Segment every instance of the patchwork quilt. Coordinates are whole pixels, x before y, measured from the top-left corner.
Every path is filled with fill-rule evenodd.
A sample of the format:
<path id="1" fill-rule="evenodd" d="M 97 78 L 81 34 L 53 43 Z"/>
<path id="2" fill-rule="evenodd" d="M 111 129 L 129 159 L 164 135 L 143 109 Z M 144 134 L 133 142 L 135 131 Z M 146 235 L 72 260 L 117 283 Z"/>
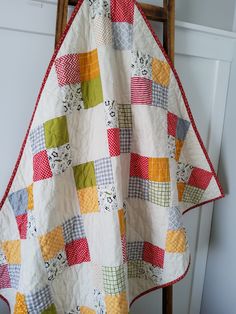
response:
<path id="1" fill-rule="evenodd" d="M 133 301 L 143 294 L 181 280 L 189 270 L 190 258 L 188 238 L 182 219 L 183 214 L 193 208 L 223 196 L 223 192 L 195 124 L 177 73 L 137 3 L 132 0 L 79 0 L 49 65 L 17 163 L 1 204 L 0 219 L 0 295 L 8 301 L 12 313 L 59 314 L 127 314 Z"/>

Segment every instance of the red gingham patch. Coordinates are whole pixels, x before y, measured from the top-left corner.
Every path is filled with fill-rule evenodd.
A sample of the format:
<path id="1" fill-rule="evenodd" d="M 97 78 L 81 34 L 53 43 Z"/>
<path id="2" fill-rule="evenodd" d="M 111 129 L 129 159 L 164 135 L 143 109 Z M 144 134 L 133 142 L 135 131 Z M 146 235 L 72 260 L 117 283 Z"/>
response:
<path id="1" fill-rule="evenodd" d="M 108 137 L 108 141 L 110 156 L 119 156 L 120 154 L 120 129 L 118 128 L 112 128 L 107 130 Z"/>
<path id="2" fill-rule="evenodd" d="M 151 105 L 152 103 L 152 81 L 148 79 L 139 77 L 132 77 L 131 80 L 131 103 L 134 104 L 144 104 Z"/>
<path id="3" fill-rule="evenodd" d="M 34 172 L 33 179 L 34 182 L 52 177 L 52 174 L 48 159 L 47 152 L 48 151 L 44 150 L 34 155 L 33 160 L 33 168 Z"/>
<path id="4" fill-rule="evenodd" d="M 149 178 L 148 171 L 148 157 L 141 156 L 137 154 L 132 153 L 131 155 L 130 168 L 130 176 L 133 177 L 138 177 L 143 179 L 147 179 Z"/>
<path id="5" fill-rule="evenodd" d="M 210 182 L 213 175 L 212 173 L 203 169 L 195 167 L 192 171 L 188 182 L 189 185 L 205 190 L 208 186 Z"/>
<path id="6" fill-rule="evenodd" d="M 112 22 L 126 22 L 131 24 L 133 23 L 134 11 L 134 1 L 128 0 L 111 0 L 111 16 Z"/>
<path id="7" fill-rule="evenodd" d="M 174 114 L 170 112 L 168 112 L 168 134 L 174 136 L 172 137 L 176 137 L 176 133 L 177 127 L 178 117 Z"/>
<path id="8" fill-rule="evenodd" d="M 87 240 L 86 238 L 80 238 L 82 239 L 75 240 L 67 244 L 66 245 L 65 249 L 68 262 L 69 265 L 72 266 L 70 265 L 80 264 L 84 262 L 89 262 L 90 260 L 90 255 Z"/>
<path id="9" fill-rule="evenodd" d="M 78 83 L 80 82 L 79 63 L 79 55 L 77 54 L 69 54 L 64 56 L 63 56 L 55 60 L 55 67 L 58 79 L 58 82 L 60 86 L 62 86 L 68 84 L 73 84 Z"/>
<path id="10" fill-rule="evenodd" d="M 124 263 L 127 262 L 127 246 L 126 237 L 125 235 L 121 237 L 122 250 L 123 260 Z"/>
<path id="11" fill-rule="evenodd" d="M 26 239 L 27 233 L 27 227 L 28 215 L 26 214 L 22 214 L 24 215 L 20 215 L 16 217 L 16 219 L 20 235 L 21 240 L 22 239 Z"/>
<path id="12" fill-rule="evenodd" d="M 11 288 L 10 278 L 8 270 L 8 266 L 6 265 L 0 265 L 0 279 L 1 277 L 0 284 L 0 289 L 9 288 Z"/>
<path id="13" fill-rule="evenodd" d="M 159 247 L 152 244 L 148 242 L 144 242 L 143 255 L 143 260 L 152 264 L 153 265 L 163 268 L 164 262 L 164 257 L 165 251 Z"/>

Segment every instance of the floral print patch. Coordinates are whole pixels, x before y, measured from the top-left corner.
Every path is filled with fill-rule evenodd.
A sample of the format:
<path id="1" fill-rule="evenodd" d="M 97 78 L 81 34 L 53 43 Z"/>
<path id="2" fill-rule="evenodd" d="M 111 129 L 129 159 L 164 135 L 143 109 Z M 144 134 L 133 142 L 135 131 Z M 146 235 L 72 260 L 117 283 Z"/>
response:
<path id="1" fill-rule="evenodd" d="M 96 314 L 106 314 L 105 302 L 104 301 L 104 296 L 101 291 L 100 291 L 96 289 L 94 289 L 94 296 L 95 302 Z"/>
<path id="2" fill-rule="evenodd" d="M 58 275 L 63 272 L 63 271 L 68 265 L 65 251 L 60 251 L 55 258 L 46 262 L 45 263 L 46 270 L 48 275 L 48 280 L 51 281 L 55 279 L 57 275 Z"/>
<path id="3" fill-rule="evenodd" d="M 104 16 L 110 18 L 111 18 L 110 9 L 110 1 L 106 0 L 89 0 L 89 2 L 91 9 L 91 18 L 93 19 L 97 16 Z"/>
<path id="4" fill-rule="evenodd" d="M 99 204 L 101 211 L 107 212 L 108 211 L 118 210 L 117 198 L 116 193 L 115 186 L 111 185 L 104 185 L 102 186 L 98 186 Z"/>
<path id="5" fill-rule="evenodd" d="M 186 164 L 182 162 L 178 162 L 177 166 L 177 170 L 176 175 L 177 173 L 177 181 L 180 182 L 188 182 L 191 172 L 193 168 L 193 166 L 189 164 Z"/>
<path id="6" fill-rule="evenodd" d="M 144 275 L 145 279 L 153 280 L 151 281 L 155 284 L 156 284 L 160 283 L 162 280 L 162 269 L 157 266 L 155 266 L 149 263 L 145 263 L 144 261 L 143 265 L 143 268 L 145 273 Z"/>
<path id="7" fill-rule="evenodd" d="M 81 84 L 79 83 L 77 84 L 70 84 L 66 85 L 61 88 L 62 100 L 62 102 L 65 114 L 69 114 L 73 112 L 75 110 L 80 110 L 84 108 L 84 104 L 82 94 Z"/>
<path id="8" fill-rule="evenodd" d="M 62 173 L 71 165 L 72 161 L 70 146 L 70 145 L 68 142 L 67 144 L 57 147 L 58 148 L 48 149 L 47 152 L 51 170 L 54 175 L 57 175 Z"/>
<path id="9" fill-rule="evenodd" d="M 134 76 L 143 77 L 148 79 L 152 79 L 152 60 L 151 56 L 145 53 L 138 51 L 132 51 L 132 62 L 131 66 L 132 70 L 132 76 Z"/>
<path id="10" fill-rule="evenodd" d="M 37 235 L 36 220 L 34 214 L 30 211 L 28 211 L 28 214 L 27 219 L 28 217 L 27 224 L 27 238 L 33 238 Z"/>
<path id="11" fill-rule="evenodd" d="M 169 135 L 168 136 L 168 147 L 169 157 L 174 159 L 176 155 L 176 145 L 175 138 L 173 136 Z"/>
<path id="12" fill-rule="evenodd" d="M 104 102 L 105 108 L 105 119 L 107 128 L 117 128 L 119 127 L 118 112 L 118 107 L 116 102 L 111 100 L 112 101 L 108 100 Z"/>

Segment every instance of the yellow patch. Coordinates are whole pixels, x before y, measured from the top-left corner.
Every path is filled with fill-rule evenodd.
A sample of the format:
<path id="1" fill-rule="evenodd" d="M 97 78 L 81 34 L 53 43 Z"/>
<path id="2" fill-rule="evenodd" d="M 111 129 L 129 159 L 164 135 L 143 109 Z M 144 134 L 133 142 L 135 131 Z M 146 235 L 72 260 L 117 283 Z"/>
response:
<path id="1" fill-rule="evenodd" d="M 34 208 L 33 192 L 33 184 L 31 185 L 27 188 L 28 196 L 28 209 L 31 210 Z"/>
<path id="2" fill-rule="evenodd" d="M 1 246 L 4 253 L 6 257 L 8 264 L 21 264 L 21 247 L 20 240 L 14 240 L 10 241 L 6 241 L 1 243 Z"/>
<path id="3" fill-rule="evenodd" d="M 149 158 L 149 180 L 159 182 L 169 182 L 170 180 L 169 163 L 169 159 L 167 158 Z"/>
<path id="4" fill-rule="evenodd" d="M 123 209 L 119 209 L 118 212 L 119 220 L 120 230 L 121 236 L 125 235 L 126 231 L 125 220 L 124 211 Z"/>
<path id="5" fill-rule="evenodd" d="M 52 259 L 60 250 L 64 249 L 65 244 L 64 241 L 63 235 L 63 231 L 61 225 L 50 232 L 40 237 L 39 238 L 40 245 L 42 254 L 45 261 Z"/>
<path id="6" fill-rule="evenodd" d="M 154 58 L 152 62 L 152 77 L 153 81 L 165 87 L 166 87 L 169 85 L 170 77 L 170 67 L 168 63 L 163 61 L 157 60 L 159 59 Z"/>
<path id="7" fill-rule="evenodd" d="M 26 307 L 25 297 L 24 295 L 19 293 L 20 292 L 17 292 L 16 297 L 16 301 L 14 309 L 14 314 L 28 314 L 27 305 Z"/>
<path id="8" fill-rule="evenodd" d="M 182 201 L 183 197 L 184 190 L 185 186 L 185 183 L 182 182 L 178 182 L 177 184 L 178 196 L 178 200 L 181 201 Z"/>
<path id="9" fill-rule="evenodd" d="M 176 153 L 175 160 L 178 161 L 180 157 L 181 152 L 184 142 L 184 141 L 177 139 L 175 140 L 176 146 Z"/>
<path id="10" fill-rule="evenodd" d="M 186 234 L 184 229 L 180 229 L 178 230 L 168 230 L 167 234 L 166 245 L 166 251 L 172 253 L 182 253 L 186 251 L 186 244 L 187 246 L 186 239 Z"/>
<path id="11" fill-rule="evenodd" d="M 99 211 L 98 196 L 97 190 L 96 186 L 92 187 L 89 187 L 82 189 L 77 192 L 78 194 L 79 201 L 80 205 L 81 214 L 85 214 Z"/>
<path id="12" fill-rule="evenodd" d="M 106 306 L 107 314 L 127 314 L 128 312 L 128 305 L 126 296 L 126 292 L 123 292 L 117 295 L 106 295 L 105 298 L 105 302 Z"/>
<path id="13" fill-rule="evenodd" d="M 80 309 L 80 314 L 96 314 L 96 311 L 87 307 L 83 306 L 81 306 Z"/>
<path id="14" fill-rule="evenodd" d="M 94 50 L 90 52 L 84 53 L 79 54 L 79 59 L 80 77 L 80 81 L 82 82 L 91 80 L 99 76 L 100 72 L 99 67 L 98 56 L 97 49 Z"/>

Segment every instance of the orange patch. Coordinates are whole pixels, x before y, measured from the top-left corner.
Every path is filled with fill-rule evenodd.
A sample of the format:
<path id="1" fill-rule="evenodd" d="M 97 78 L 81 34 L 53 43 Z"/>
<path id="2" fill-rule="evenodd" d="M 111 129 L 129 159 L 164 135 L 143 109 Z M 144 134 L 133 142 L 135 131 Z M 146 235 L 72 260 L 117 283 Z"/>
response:
<path id="1" fill-rule="evenodd" d="M 79 60 L 80 74 L 80 78 L 81 82 L 88 81 L 93 79 L 99 76 L 100 72 L 99 67 L 98 56 L 97 49 L 94 50 L 90 52 L 84 53 L 79 54 Z"/>
<path id="2" fill-rule="evenodd" d="M 166 251 L 172 253 L 182 253 L 186 251 L 187 242 L 185 230 L 183 229 L 179 229 L 181 230 L 168 230 L 167 234 L 166 245 Z"/>
<path id="3" fill-rule="evenodd" d="M 181 152 L 184 142 L 184 141 L 177 139 L 175 140 L 176 146 L 176 153 L 175 160 L 178 161 L 180 157 Z"/>
<path id="4" fill-rule="evenodd" d="M 87 307 L 83 306 L 81 306 L 80 309 L 80 313 L 83 314 L 96 314 L 96 311 Z"/>
<path id="5" fill-rule="evenodd" d="M 126 296 L 126 292 L 123 292 L 117 295 L 106 295 L 105 298 L 105 302 L 106 306 L 107 314 L 127 314 L 128 312 L 128 304 Z"/>
<path id="6" fill-rule="evenodd" d="M 125 220 L 124 211 L 123 209 L 119 209 L 118 212 L 119 220 L 120 230 L 121 236 L 125 235 L 126 231 Z"/>
<path id="7" fill-rule="evenodd" d="M 16 295 L 16 300 L 14 310 L 14 314 L 28 314 L 27 306 L 25 301 L 25 297 L 24 295 L 19 293 L 18 291 Z"/>
<path id="8" fill-rule="evenodd" d="M 169 163 L 169 159 L 167 158 L 150 158 L 148 159 L 149 165 L 149 180 L 159 182 L 169 182 L 170 180 Z"/>
<path id="9" fill-rule="evenodd" d="M 185 183 L 182 182 L 178 182 L 177 184 L 178 196 L 178 200 L 181 201 L 182 201 L 183 197 L 184 190 L 185 186 Z"/>
<path id="10" fill-rule="evenodd" d="M 168 63 L 154 58 L 152 62 L 152 77 L 153 81 L 165 87 L 166 87 L 169 85 L 170 77 L 170 67 Z"/>
<path id="11" fill-rule="evenodd" d="M 34 208 L 33 192 L 33 184 L 31 185 L 28 187 L 27 186 L 28 198 L 28 209 L 31 210 Z"/>
<path id="12" fill-rule="evenodd" d="M 39 238 L 40 245 L 42 254 L 45 261 L 52 259 L 60 250 L 64 249 L 65 245 L 63 235 L 63 231 L 61 226 L 59 226 L 46 234 L 40 237 Z"/>
<path id="13" fill-rule="evenodd" d="M 20 240 L 14 240 L 10 241 L 6 241 L 1 243 L 1 246 L 4 253 L 6 257 L 8 264 L 21 264 L 21 245 Z"/>
<path id="14" fill-rule="evenodd" d="M 85 214 L 99 211 L 98 196 L 97 189 L 95 185 L 94 187 L 90 187 L 84 188 L 78 191 L 78 195 L 80 206 L 81 214 Z"/>

